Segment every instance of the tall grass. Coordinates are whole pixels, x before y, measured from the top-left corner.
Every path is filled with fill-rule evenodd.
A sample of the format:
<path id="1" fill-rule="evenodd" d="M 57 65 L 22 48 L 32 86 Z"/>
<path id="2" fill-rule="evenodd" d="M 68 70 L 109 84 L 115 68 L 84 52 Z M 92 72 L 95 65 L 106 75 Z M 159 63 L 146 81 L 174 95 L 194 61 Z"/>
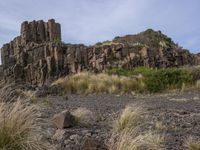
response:
<path id="1" fill-rule="evenodd" d="M 152 69 L 144 67 L 140 67 L 133 69 L 126 69 L 118 68 L 108 69 L 105 73 L 95 74 L 87 72 L 83 72 L 78 74 L 68 76 L 64 78 L 61 78 L 52 83 L 52 87 L 54 85 L 61 87 L 61 91 L 65 93 L 67 92 L 76 93 L 128 93 L 133 91 L 137 93 L 148 92 L 152 93 L 165 91 L 170 90 L 180 90 L 186 89 L 192 87 L 199 87 L 199 73 L 200 71 L 188 69 L 175 68 L 159 69 Z"/>
<path id="2" fill-rule="evenodd" d="M 133 106 L 127 106 L 123 111 L 119 117 L 114 121 L 113 128 L 113 133 L 110 139 L 109 146 L 109 150 L 131 150 L 146 149 L 157 150 L 161 149 L 162 143 L 164 139 L 161 135 L 154 133 L 151 131 L 141 131 L 142 127 L 145 123 L 145 119 L 144 118 L 145 114 L 145 110 L 140 107 L 138 107 L 131 105 Z"/>
<path id="3" fill-rule="evenodd" d="M 138 81 L 134 79 L 132 79 L 128 77 L 120 77 L 116 75 L 110 75 L 101 73 L 99 74 L 94 74 L 86 72 L 82 72 L 84 73 L 81 73 L 73 75 L 63 78 L 61 78 L 52 83 L 52 86 L 56 85 L 61 87 L 61 90 L 64 92 L 79 93 L 121 93 L 125 92 L 138 91 L 144 88 L 143 87 L 142 81 Z"/>
<path id="4" fill-rule="evenodd" d="M 149 150 L 161 150 L 163 140 L 164 140 L 162 136 L 158 134 L 153 134 L 155 133 L 150 132 L 143 134 L 135 135 L 130 132 L 131 133 L 120 134 L 117 136 L 113 138 L 112 136 L 111 138 L 111 142 L 109 146 L 109 150 L 144 150 L 142 149 Z"/>
<path id="5" fill-rule="evenodd" d="M 186 139 L 184 144 L 186 145 L 183 145 L 187 148 L 189 149 L 187 150 L 200 150 L 200 141 L 191 136 Z"/>
<path id="6" fill-rule="evenodd" d="M 50 147 L 46 141 L 42 139 L 44 132 L 41 126 L 43 124 L 42 120 L 38 119 L 39 115 L 38 111 L 38 107 L 34 105 L 27 105 L 18 100 L 17 102 L 11 103 L 1 103 L 0 106 L 0 149 L 11 150 L 42 150 L 49 149 Z"/>
<path id="7" fill-rule="evenodd" d="M 113 128 L 115 132 L 128 132 L 132 130 L 138 126 L 142 123 L 142 114 L 144 114 L 144 110 L 143 109 L 139 107 L 127 106 L 123 111 L 120 116 L 114 123 Z"/>

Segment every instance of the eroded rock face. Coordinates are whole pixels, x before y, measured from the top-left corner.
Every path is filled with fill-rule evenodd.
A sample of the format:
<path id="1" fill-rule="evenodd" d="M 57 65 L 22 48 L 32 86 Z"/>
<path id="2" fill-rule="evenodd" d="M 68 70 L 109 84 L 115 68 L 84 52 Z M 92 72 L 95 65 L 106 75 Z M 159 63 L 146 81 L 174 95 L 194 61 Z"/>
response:
<path id="1" fill-rule="evenodd" d="M 80 44 L 73 45 L 71 44 L 63 44 L 61 41 L 61 29 L 60 24 L 55 22 L 56 21 L 52 19 L 47 22 L 41 21 L 23 22 L 21 26 L 21 34 L 8 44 L 4 44 L 1 50 L 2 64 L 3 72 L 5 80 L 22 81 L 36 85 L 43 85 L 52 77 L 56 77 L 88 70 L 95 72 L 101 72 L 110 67 L 116 67 L 133 68 L 139 66 L 143 66 L 157 68 L 173 67 L 187 65 L 194 65 L 200 63 L 200 56 L 191 54 L 187 51 L 175 46 L 166 46 L 170 44 L 161 41 L 156 48 L 145 45 L 141 45 L 133 37 L 115 39 L 111 42 L 106 44 L 104 43 L 92 46 L 87 46 Z M 145 43 L 144 36 L 142 36 Z M 160 36 L 161 32 L 157 35 Z"/>

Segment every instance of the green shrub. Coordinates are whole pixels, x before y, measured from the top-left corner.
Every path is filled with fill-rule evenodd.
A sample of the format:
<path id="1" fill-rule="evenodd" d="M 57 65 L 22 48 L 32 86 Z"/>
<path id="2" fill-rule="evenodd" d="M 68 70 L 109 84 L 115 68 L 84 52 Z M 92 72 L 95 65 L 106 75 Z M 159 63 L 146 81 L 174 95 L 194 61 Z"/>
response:
<path id="1" fill-rule="evenodd" d="M 147 77 L 146 75 L 145 81 L 147 88 L 150 92 L 158 92 L 163 90 L 172 89 L 181 89 L 181 88 L 183 84 L 187 84 L 188 85 L 192 83 L 192 75 L 190 71 L 182 69 L 170 68 L 172 69 L 163 69 L 152 71 Z"/>
<path id="2" fill-rule="evenodd" d="M 158 92 L 169 89 L 181 89 L 183 85 L 184 84 L 189 85 L 195 82 L 193 76 L 194 76 L 190 70 L 184 69 L 173 68 L 161 69 L 155 70 L 157 69 L 152 69 L 145 67 L 139 67 L 137 68 L 128 70 L 128 69 L 117 68 L 113 68 L 107 71 L 108 74 L 115 74 L 121 76 L 132 76 L 141 74 L 144 78 L 143 81 L 146 86 L 147 90 L 151 92 Z"/>

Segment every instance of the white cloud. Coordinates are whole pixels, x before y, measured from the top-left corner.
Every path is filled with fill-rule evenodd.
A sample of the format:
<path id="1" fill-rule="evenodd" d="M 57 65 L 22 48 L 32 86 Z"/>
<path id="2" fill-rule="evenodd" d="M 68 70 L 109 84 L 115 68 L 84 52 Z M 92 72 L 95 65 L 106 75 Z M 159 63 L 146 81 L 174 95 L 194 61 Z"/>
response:
<path id="1" fill-rule="evenodd" d="M 181 44 L 185 47 L 194 51 L 200 47 L 199 41 L 194 38 L 200 36 L 200 23 L 198 14 L 200 9 L 200 0 L 170 0 L 166 1 L 156 0 L 57 0 L 59 1 L 51 0 L 8 0 L 0 2 L 0 41 L 0 45 L 11 40 L 17 34 L 19 34 L 20 23 L 25 20 L 38 20 L 42 19 L 47 20 L 51 18 L 55 18 L 57 22 L 60 22 L 62 26 L 62 34 L 64 42 L 81 43 L 92 44 L 99 41 L 105 40 L 109 40 L 119 35 L 132 34 L 140 32 L 148 28 L 160 29 L 165 33 L 170 36 L 177 42 Z"/>

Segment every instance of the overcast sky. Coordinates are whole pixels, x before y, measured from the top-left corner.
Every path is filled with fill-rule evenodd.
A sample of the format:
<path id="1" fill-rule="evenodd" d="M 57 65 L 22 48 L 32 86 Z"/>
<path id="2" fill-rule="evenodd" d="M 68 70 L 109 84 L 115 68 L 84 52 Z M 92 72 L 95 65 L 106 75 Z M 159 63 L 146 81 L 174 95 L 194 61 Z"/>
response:
<path id="1" fill-rule="evenodd" d="M 200 51 L 200 0 L 0 0 L 0 48 L 4 43 L 8 42 L 16 36 L 19 35 L 21 22 L 25 21 L 40 20 L 42 19 L 46 21 L 51 18 L 55 18 L 57 22 L 61 23 L 62 31 L 62 40 L 67 43 L 76 43 L 93 44 L 99 41 L 110 40 L 117 36 L 129 34 L 134 34 L 142 31 L 148 28 L 152 28 L 156 30 L 160 30 L 172 38 L 177 43 L 195 53 Z"/>

